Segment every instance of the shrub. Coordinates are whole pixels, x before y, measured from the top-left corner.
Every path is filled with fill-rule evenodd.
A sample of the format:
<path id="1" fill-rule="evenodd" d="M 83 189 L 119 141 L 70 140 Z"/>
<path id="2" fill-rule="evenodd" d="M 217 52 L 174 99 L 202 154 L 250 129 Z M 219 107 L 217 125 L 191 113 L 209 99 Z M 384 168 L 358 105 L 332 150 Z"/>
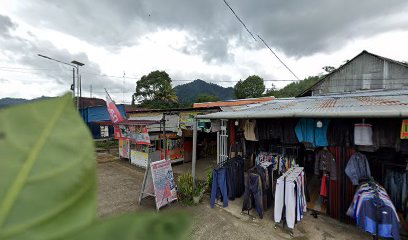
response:
<path id="1" fill-rule="evenodd" d="M 212 168 L 209 168 L 207 171 L 206 187 L 206 190 L 209 192 L 211 192 L 212 183 L 213 181 Z"/>
<path id="2" fill-rule="evenodd" d="M 193 193 L 193 184 L 194 184 L 192 175 L 190 174 L 192 173 L 182 173 L 178 178 L 177 182 L 179 199 L 183 202 L 186 202 L 191 201 Z"/>

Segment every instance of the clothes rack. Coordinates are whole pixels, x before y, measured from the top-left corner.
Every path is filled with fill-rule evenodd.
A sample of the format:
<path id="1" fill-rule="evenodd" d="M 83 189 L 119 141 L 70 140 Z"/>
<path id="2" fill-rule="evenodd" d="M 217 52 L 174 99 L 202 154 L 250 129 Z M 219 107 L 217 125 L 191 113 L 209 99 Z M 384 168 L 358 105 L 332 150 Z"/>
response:
<path id="1" fill-rule="evenodd" d="M 303 167 L 295 167 L 291 168 L 283 174 L 280 178 L 283 179 L 283 190 L 282 213 L 281 213 L 275 212 L 275 223 L 276 221 L 274 228 L 276 229 L 282 222 L 282 227 L 284 230 L 285 225 L 289 227 L 290 236 L 293 237 L 294 235 L 293 230 L 294 226 L 293 224 L 293 228 L 288 225 L 286 213 L 288 206 L 286 201 L 287 199 L 286 193 L 288 186 L 286 186 L 288 182 L 294 181 L 294 187 L 294 192 L 296 188 L 295 203 L 295 210 L 294 212 L 295 216 L 292 216 L 295 224 L 297 220 L 296 215 L 298 216 L 301 221 L 305 206 L 299 206 L 297 201 L 301 201 L 305 204 L 307 203 L 299 198 L 298 199 L 299 193 L 299 189 L 303 189 L 301 191 L 304 195 L 304 182 L 302 177 L 302 180 L 298 186 L 296 184 L 296 179 L 300 176 L 304 177 L 303 171 Z M 277 194 L 275 192 L 275 210 L 276 212 L 278 204 L 279 199 Z M 298 215 L 297 210 L 299 211 L 300 215 Z"/>

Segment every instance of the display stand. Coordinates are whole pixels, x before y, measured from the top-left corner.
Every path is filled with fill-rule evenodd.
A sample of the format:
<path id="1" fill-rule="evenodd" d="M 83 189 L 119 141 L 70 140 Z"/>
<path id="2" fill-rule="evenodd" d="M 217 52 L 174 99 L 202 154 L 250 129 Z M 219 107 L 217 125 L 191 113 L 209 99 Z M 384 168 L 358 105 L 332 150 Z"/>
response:
<path id="1" fill-rule="evenodd" d="M 285 199 L 286 201 L 286 187 L 287 189 L 286 183 L 287 181 L 291 181 L 293 177 L 297 178 L 300 173 L 301 175 L 304 170 L 305 169 L 302 167 L 295 167 L 290 169 L 281 176 L 282 179 L 283 177 L 283 203 L 281 216 L 280 221 L 275 223 L 274 229 L 277 229 L 280 224 L 282 224 L 282 228 L 284 229 L 287 224 L 286 217 L 286 213 L 287 205 Z M 293 239 L 294 235 L 294 231 L 293 233 L 294 228 L 290 228 L 288 227 L 290 235 Z M 277 196 L 275 193 L 275 199 Z M 293 175 L 291 174 L 297 174 L 295 175 L 291 176 Z M 275 205 L 276 203 L 276 199 L 275 200 Z M 296 224 L 296 219 L 295 222 Z"/>
<path id="2" fill-rule="evenodd" d="M 282 214 L 281 222 L 282 220 L 282 229 L 285 229 L 286 221 L 286 204 L 285 200 L 286 188 L 286 175 L 284 178 L 283 199 L 283 203 Z M 292 229 L 288 228 L 290 233 L 290 235 L 293 239 L 294 236 L 294 233 Z M 275 223 L 274 229 L 278 229 L 276 228 L 281 224 L 279 223 Z"/>
<path id="3" fill-rule="evenodd" d="M 154 190 L 150 165 L 151 161 L 152 162 L 150 158 L 149 157 L 143 180 L 142 186 L 139 197 L 139 205 L 141 205 L 142 198 L 143 199 L 147 197 L 156 197 Z"/>
<path id="4" fill-rule="evenodd" d="M 150 197 L 154 197 L 156 204 L 156 208 L 158 212 L 162 206 L 170 205 L 172 201 L 177 201 L 177 194 L 170 162 L 166 160 L 155 161 L 153 165 L 151 159 L 148 159 L 148 166 L 146 169 L 139 198 L 139 206 L 143 198 Z"/>

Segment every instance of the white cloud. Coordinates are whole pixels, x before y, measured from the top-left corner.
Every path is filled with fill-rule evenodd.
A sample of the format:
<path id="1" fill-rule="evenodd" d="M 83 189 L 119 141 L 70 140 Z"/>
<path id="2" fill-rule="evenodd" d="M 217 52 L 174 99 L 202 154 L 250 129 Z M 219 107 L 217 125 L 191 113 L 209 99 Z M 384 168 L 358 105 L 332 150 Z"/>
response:
<path id="1" fill-rule="evenodd" d="M 237 81 L 255 73 L 268 80 L 276 79 L 285 80 L 295 79 L 261 43 L 250 40 L 239 24 L 228 11 L 221 11 L 213 14 L 216 20 L 229 19 L 223 26 L 235 26 L 230 29 L 218 29 L 215 33 L 224 34 L 239 30 L 227 38 L 217 38 L 213 31 L 207 30 L 201 35 L 196 32 L 206 28 L 205 19 L 199 19 L 185 27 L 180 27 L 181 18 L 177 22 L 160 25 L 166 18 L 153 20 L 155 27 L 146 31 L 146 26 L 150 26 L 149 18 L 145 17 L 141 20 L 137 17 L 131 21 L 127 33 L 120 36 L 120 40 L 113 50 L 111 37 L 108 47 L 102 44 L 105 38 L 127 29 L 125 25 L 113 30 L 103 28 L 102 23 L 87 21 L 76 33 L 66 26 L 57 26 L 48 20 L 46 24 L 40 21 L 40 17 L 22 15 L 28 12 L 18 10 L 23 7 L 21 3 L 0 0 L 1 7 L 0 14 L 7 15 L 19 26 L 12 32 L 18 40 L 13 44 L 9 41 L 6 45 L 0 46 L 0 52 L 8 53 L 0 56 L 0 97 L 19 97 L 32 98 L 44 95 L 51 96 L 59 95 L 69 89 L 71 76 L 68 69 L 35 57 L 37 53 L 54 54 L 62 60 L 69 61 L 73 58 L 81 58 L 88 62 L 83 68 L 83 96 L 90 96 L 90 85 L 93 85 L 93 96 L 104 97 L 104 88 L 108 89 L 115 100 L 119 102 L 130 102 L 136 79 L 154 70 L 166 70 L 174 80 L 188 80 L 200 79 L 226 86 L 233 86 L 229 81 Z M 337 67 L 358 54 L 364 49 L 380 55 L 398 60 L 407 60 L 408 46 L 404 40 L 408 39 L 408 30 L 403 23 L 408 22 L 408 15 L 388 10 L 384 16 L 356 22 L 356 24 L 346 23 L 339 24 L 337 20 L 330 23 L 342 25 L 341 31 L 336 31 L 336 26 L 332 26 L 331 34 L 326 28 L 319 30 L 317 25 L 309 26 L 302 22 L 302 27 L 309 28 L 312 33 L 307 34 L 308 38 L 296 39 L 294 34 L 285 35 L 285 29 L 280 29 L 283 38 L 268 38 L 268 33 L 263 37 L 292 70 L 302 79 L 323 72 L 322 67 L 328 65 Z M 34 68 L 45 68 L 60 71 L 22 70 L 11 71 L 1 67 Z M 318 43 L 313 43 L 310 34 L 314 33 L 322 37 Z M 125 71 L 127 77 L 124 84 L 122 78 L 103 77 L 98 75 L 122 76 Z M 125 20 L 114 15 L 111 23 L 121 23 Z M 256 20 L 260 23 L 267 23 L 267 19 L 256 16 L 252 21 Z M 273 82 L 280 89 L 289 82 Z M 144 31 L 131 31 L 139 24 Z M 21 46 L 28 46 L 21 52 L 16 53 Z M 89 17 L 95 21 L 100 18 L 93 15 Z M 374 29 L 368 27 L 376 24 L 381 25 Z M 92 25 L 99 30 L 91 33 Z M 175 86 L 186 82 L 174 81 Z M 69 20 L 60 17 L 60 23 Z M 311 23 L 315 24 L 318 19 L 312 18 Z M 261 30 L 267 28 L 267 24 L 257 29 Z M 266 82 L 267 87 L 271 87 L 271 82 Z M 388 21 L 378 21 L 384 17 Z M 293 22 L 289 22 L 287 26 L 293 26 Z M 102 32 L 101 36 L 91 36 Z M 110 23 L 108 27 L 117 27 Z M 209 32 L 214 35 L 205 36 Z M 293 54 L 297 50 L 302 53 Z M 197 24 L 197 30 L 192 27 Z M 209 23 L 217 22 L 213 19 Z M 121 91 L 125 91 L 124 98 Z"/>

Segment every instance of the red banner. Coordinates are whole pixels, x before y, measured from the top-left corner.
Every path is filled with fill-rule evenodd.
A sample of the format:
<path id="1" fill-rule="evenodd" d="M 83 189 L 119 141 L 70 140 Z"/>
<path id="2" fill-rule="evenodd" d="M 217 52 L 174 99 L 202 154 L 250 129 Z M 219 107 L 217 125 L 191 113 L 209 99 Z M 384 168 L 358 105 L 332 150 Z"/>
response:
<path id="1" fill-rule="evenodd" d="M 115 104 L 112 100 L 108 93 L 106 91 L 106 99 L 107 109 L 110 116 L 111 121 L 114 123 L 119 123 L 124 122 L 124 119 L 117 108 Z"/>

